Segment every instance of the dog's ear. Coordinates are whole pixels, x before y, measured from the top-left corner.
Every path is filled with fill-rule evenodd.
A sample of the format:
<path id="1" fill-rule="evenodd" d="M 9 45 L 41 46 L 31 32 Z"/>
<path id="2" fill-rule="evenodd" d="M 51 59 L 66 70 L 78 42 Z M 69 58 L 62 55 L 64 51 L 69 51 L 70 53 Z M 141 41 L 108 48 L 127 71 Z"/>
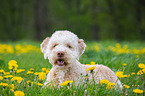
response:
<path id="1" fill-rule="evenodd" d="M 79 52 L 79 57 L 83 54 L 85 50 L 86 44 L 85 44 L 83 39 L 79 39 L 78 42 L 79 46 L 79 50 L 80 54 Z"/>
<path id="2" fill-rule="evenodd" d="M 46 52 L 45 54 L 47 47 L 47 45 L 49 41 L 49 37 L 45 38 L 47 39 L 44 39 L 40 46 L 41 46 L 41 50 L 43 54 L 44 52 L 44 58 L 47 59 Z"/>

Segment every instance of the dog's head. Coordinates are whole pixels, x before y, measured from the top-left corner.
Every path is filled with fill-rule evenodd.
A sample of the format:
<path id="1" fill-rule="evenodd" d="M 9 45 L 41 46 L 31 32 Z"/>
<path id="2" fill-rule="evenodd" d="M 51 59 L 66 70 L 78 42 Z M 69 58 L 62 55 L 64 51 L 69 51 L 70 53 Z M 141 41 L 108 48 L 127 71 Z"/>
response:
<path id="1" fill-rule="evenodd" d="M 54 68 L 54 66 L 61 67 L 66 67 L 74 62 L 79 59 L 79 58 L 83 53 L 85 50 L 86 45 L 85 44 L 82 39 L 79 39 L 75 34 L 70 32 L 71 31 L 57 31 L 49 38 L 48 36 L 41 44 L 41 50 L 43 54 L 44 52 L 44 58 L 46 59 L 48 58 L 50 62 L 53 66 Z"/>

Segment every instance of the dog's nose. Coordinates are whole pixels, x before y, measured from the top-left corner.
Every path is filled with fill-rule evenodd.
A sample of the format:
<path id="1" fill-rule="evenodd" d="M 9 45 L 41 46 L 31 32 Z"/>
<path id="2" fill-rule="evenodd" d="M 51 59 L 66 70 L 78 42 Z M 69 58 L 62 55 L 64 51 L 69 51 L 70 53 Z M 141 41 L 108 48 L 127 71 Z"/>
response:
<path id="1" fill-rule="evenodd" d="M 58 51 L 57 54 L 58 57 L 64 57 L 64 54 L 66 54 L 62 51 Z"/>

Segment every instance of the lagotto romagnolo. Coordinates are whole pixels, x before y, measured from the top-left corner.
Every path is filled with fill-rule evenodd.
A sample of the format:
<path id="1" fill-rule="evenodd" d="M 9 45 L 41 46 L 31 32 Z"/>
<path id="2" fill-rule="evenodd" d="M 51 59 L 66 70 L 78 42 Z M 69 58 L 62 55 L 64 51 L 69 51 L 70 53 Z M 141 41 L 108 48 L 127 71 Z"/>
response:
<path id="1" fill-rule="evenodd" d="M 47 86 L 52 84 L 57 87 L 58 86 L 63 82 L 67 80 L 72 80 L 74 81 L 76 85 L 80 82 L 81 74 L 85 76 L 87 73 L 90 81 L 93 78 L 90 72 L 85 70 L 90 67 L 96 66 L 95 70 L 94 68 L 95 75 L 94 79 L 96 83 L 99 83 L 100 80 L 105 79 L 109 80 L 112 83 L 116 83 L 121 89 L 122 87 L 121 83 L 115 74 L 111 69 L 106 66 L 97 64 L 95 65 L 85 65 L 80 63 L 79 61 L 79 57 L 84 53 L 86 45 L 83 39 L 79 39 L 75 34 L 69 31 L 65 30 L 66 31 L 56 31 L 51 37 L 47 37 L 42 43 L 41 46 L 41 50 L 44 54 L 44 58 L 47 59 L 49 59 L 49 61 L 52 65 L 52 69 L 50 71 L 47 75 L 47 78 L 45 84 L 44 82 L 44 86 L 47 85 Z"/>

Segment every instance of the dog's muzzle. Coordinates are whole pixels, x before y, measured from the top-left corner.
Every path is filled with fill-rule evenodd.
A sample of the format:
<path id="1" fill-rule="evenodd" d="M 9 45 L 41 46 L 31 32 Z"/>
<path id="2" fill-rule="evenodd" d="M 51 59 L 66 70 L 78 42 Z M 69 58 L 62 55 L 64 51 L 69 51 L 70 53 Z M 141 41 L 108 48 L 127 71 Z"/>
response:
<path id="1" fill-rule="evenodd" d="M 65 52 L 61 51 L 59 51 L 58 50 L 56 59 L 55 63 L 56 65 L 61 66 L 67 65 L 66 61 L 65 60 Z"/>

